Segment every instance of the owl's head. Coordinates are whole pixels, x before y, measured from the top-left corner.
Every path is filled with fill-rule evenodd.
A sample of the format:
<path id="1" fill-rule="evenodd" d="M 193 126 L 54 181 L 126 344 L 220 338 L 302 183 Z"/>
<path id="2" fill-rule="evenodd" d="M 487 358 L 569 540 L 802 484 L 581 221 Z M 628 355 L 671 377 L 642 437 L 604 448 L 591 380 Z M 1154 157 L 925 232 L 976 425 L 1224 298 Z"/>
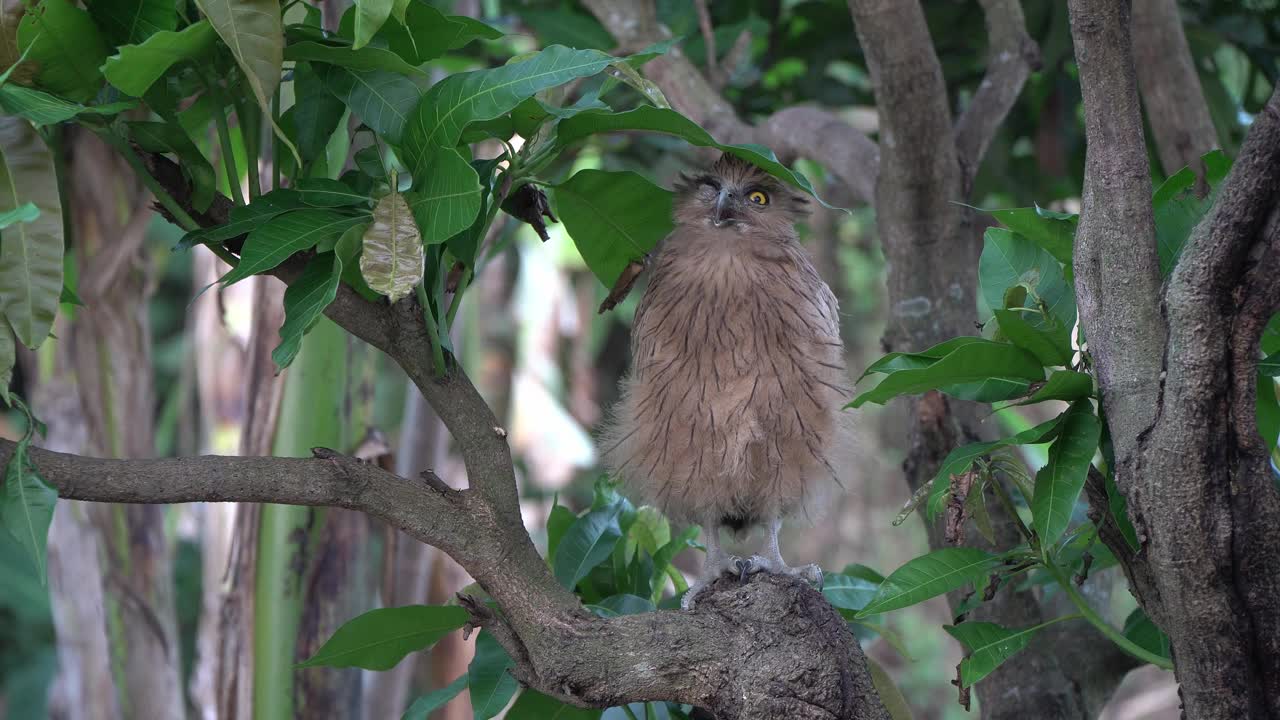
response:
<path id="1" fill-rule="evenodd" d="M 674 218 L 678 225 L 692 225 L 739 233 L 760 232 L 794 237 L 793 224 L 809 214 L 808 199 L 755 165 L 726 152 L 704 173 L 682 175 L 676 187 Z"/>

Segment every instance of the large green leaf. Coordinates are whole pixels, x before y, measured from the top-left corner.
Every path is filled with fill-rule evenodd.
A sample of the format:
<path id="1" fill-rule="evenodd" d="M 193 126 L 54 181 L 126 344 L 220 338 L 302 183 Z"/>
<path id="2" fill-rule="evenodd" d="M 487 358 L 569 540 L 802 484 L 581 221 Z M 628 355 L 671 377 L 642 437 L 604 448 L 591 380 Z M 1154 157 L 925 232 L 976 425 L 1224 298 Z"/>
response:
<path id="1" fill-rule="evenodd" d="M 979 264 L 979 283 L 981 300 L 990 311 L 1006 307 L 1006 292 L 1011 288 L 1022 285 L 1038 297 L 1048 315 L 1031 321 L 1038 328 L 1070 332 L 1076 321 L 1076 309 L 1074 291 L 1065 278 L 1062 264 L 1048 252 L 1020 235 L 1005 228 L 988 228 L 984 236 L 984 245 Z"/>
<path id="2" fill-rule="evenodd" d="M 353 47 L 358 50 L 366 46 L 391 15 L 393 0 L 355 0 L 354 40 Z"/>
<path id="3" fill-rule="evenodd" d="M 523 100 L 537 92 L 604 70 L 616 58 L 595 50 L 575 50 L 553 45 L 524 59 L 496 68 L 452 75 L 431 88 L 414 111 L 404 137 L 405 161 L 416 180 L 421 177 L 435 146 L 451 147 L 457 143 L 463 129 L 471 122 L 491 119 L 508 112 Z"/>
<path id="4" fill-rule="evenodd" d="M 974 336 L 962 336 L 947 340 L 923 351 L 912 353 L 895 352 L 884 355 L 867 367 L 857 381 L 858 383 L 868 375 L 874 373 L 887 374 L 900 370 L 920 369 L 928 367 L 958 348 L 966 344 L 989 342 L 983 338 Z"/>
<path id="5" fill-rule="evenodd" d="M 576 519 L 559 542 L 554 561 L 554 574 L 563 586 L 571 589 L 594 568 L 609 557 L 622 534 L 619 522 L 620 505 L 613 505 L 593 510 Z"/>
<path id="6" fill-rule="evenodd" d="M 596 133 L 639 130 L 674 135 L 696 146 L 713 147 L 748 161 L 784 181 L 808 193 L 829 207 L 814 191 L 807 178 L 783 165 L 769 149 L 759 145 L 726 145 L 718 143 L 707 131 L 693 121 L 673 110 L 645 105 L 626 112 L 618 113 L 601 110 L 586 111 L 562 121 L 558 127 L 557 142 L 565 146 Z"/>
<path id="7" fill-rule="evenodd" d="M 249 233 L 274 218 L 289 211 L 312 208 L 333 208 L 366 205 L 370 202 L 369 198 L 354 192 L 342 182 L 321 178 L 311 178 L 299 181 L 295 187 L 273 190 L 253 200 L 249 205 L 232 208 L 227 224 L 202 229 L 188 233 L 179 243 L 177 249 L 186 249 L 198 244 L 218 243 Z"/>
<path id="8" fill-rule="evenodd" d="M 30 431 L 15 447 L 5 471 L 3 492 L 0 492 L 0 523 L 20 544 L 32 561 L 42 582 L 46 579 L 48 530 L 51 523 L 57 498 L 57 492 L 44 481 L 31 461 L 28 452 L 31 436 Z"/>
<path id="9" fill-rule="evenodd" d="M 1170 641 L 1168 637 L 1146 614 L 1140 607 L 1134 609 L 1126 619 L 1122 632 L 1125 637 L 1140 647 L 1163 658 L 1170 659 Z"/>
<path id="10" fill-rule="evenodd" d="M 100 67 L 108 54 L 108 48 L 90 14 L 65 0 L 41 0 L 38 5 L 26 11 L 18 27 L 18 45 L 20 51 L 26 53 L 27 61 L 37 67 L 36 83 L 39 88 L 78 102 L 87 101 L 96 94 L 101 85 L 102 75 Z"/>
<path id="11" fill-rule="evenodd" d="M 1092 459 L 1099 444 L 1101 425 L 1088 399 L 1075 402 L 1065 413 L 1058 436 L 1050 448 L 1047 463 L 1036 475 L 1033 498 L 1031 504 L 1034 528 L 1043 546 L 1052 547 L 1067 529 L 1079 495 L 1083 488 Z"/>
<path id="12" fill-rule="evenodd" d="M 969 444 L 953 449 L 944 460 L 937 473 L 932 480 L 932 487 L 926 510 L 930 521 L 941 512 L 947 498 L 950 494 L 950 478 L 968 471 L 976 459 L 1002 447 L 1017 445 L 1037 444 L 1050 441 L 1057 433 L 1063 416 L 1059 416 L 1007 438 L 999 440 Z"/>
<path id="13" fill-rule="evenodd" d="M 15 117 L 2 117 L 0 121 L 0 212 L 17 210 L 30 201 L 40 209 L 39 217 L 30 222 L 12 225 L 4 230 L 0 250 L 0 309 L 22 344 L 34 350 L 49 334 L 56 315 L 62 288 L 63 257 L 62 216 L 52 155 L 39 136 L 25 121 Z"/>
<path id="14" fill-rule="evenodd" d="M 1050 400 L 1074 401 L 1093 396 L 1094 389 L 1093 378 L 1090 374 L 1067 370 L 1057 370 L 1052 372 L 1048 380 L 1034 391 L 1030 396 L 1013 404 L 1018 405 L 1027 405 Z"/>
<path id="15" fill-rule="evenodd" d="M 1037 327 L 1027 320 L 1023 312 L 1004 309 L 994 309 L 994 314 L 1001 331 L 1010 342 L 1034 354 L 1041 363 L 1048 367 L 1069 365 L 1074 354 L 1070 342 L 1071 327 L 1063 327 L 1055 323 L 1051 324 L 1040 323 L 1041 327 Z"/>
<path id="16" fill-rule="evenodd" d="M 306 41 L 288 45 L 284 51 L 284 60 L 321 62 L 339 66 L 351 71 L 360 71 L 381 70 L 406 75 L 423 74 L 424 72 L 406 62 L 397 54 L 389 50 L 371 46 L 359 48 L 333 46 L 314 41 Z"/>
<path id="17" fill-rule="evenodd" d="M 116 55 L 107 58 L 102 68 L 107 81 L 123 92 L 139 98 L 175 64 L 186 61 L 197 61 L 207 56 L 215 46 L 216 33 L 209 21 L 203 20 L 178 32 L 166 31 L 157 32 L 139 44 L 125 45 L 119 48 Z"/>
<path id="18" fill-rule="evenodd" d="M 822 590 L 824 596 L 835 608 L 854 612 L 861 611 L 876 595 L 884 579 L 878 579 L 842 573 L 825 574 Z"/>
<path id="19" fill-rule="evenodd" d="M 10 82 L 0 86 L 0 110 L 7 114 L 16 115 L 28 120 L 37 126 L 57 124 L 80 115 L 113 115 L 136 106 L 136 101 L 124 101 L 92 106 L 87 106 Z"/>
<path id="20" fill-rule="evenodd" d="M 252 275 L 269 271 L 294 254 L 309 249 L 322 242 L 340 237 L 347 228 L 369 222 L 369 214 L 353 216 L 326 209 L 307 209 L 277 215 L 251 232 L 245 242 L 239 265 L 220 279 L 225 287 Z"/>
<path id="21" fill-rule="evenodd" d="M 301 663 L 297 667 L 359 667 L 371 670 L 387 670 L 395 666 L 408 654 L 428 647 L 449 633 L 464 626 L 469 618 L 468 612 L 462 607 L 413 605 L 400 607 L 374 609 L 343 624 L 320 648 L 312 657 Z"/>
<path id="22" fill-rule="evenodd" d="M 288 367 L 296 356 L 301 347 L 302 338 L 320 317 L 324 310 L 335 298 L 342 272 L 343 264 L 335 252 L 324 252 L 310 259 L 303 272 L 287 289 L 284 295 L 285 320 L 279 332 L 281 343 L 272 351 L 272 358 L 279 370 Z"/>
<path id="23" fill-rule="evenodd" d="M 325 88 L 325 83 L 314 67 L 308 62 L 297 62 L 293 74 L 295 104 L 291 110 L 297 146 L 304 163 L 310 163 L 324 156 L 325 148 L 344 115 L 344 103 Z"/>
<path id="24" fill-rule="evenodd" d="M 413 288 L 422 281 L 425 267 L 425 256 L 420 233 L 408 204 L 401 194 L 393 192 L 380 200 L 373 214 L 373 222 L 365 231 L 360 262 L 361 273 L 369 287 L 393 303 L 413 292 Z"/>
<path id="25" fill-rule="evenodd" d="M 1044 370 L 1039 361 L 1031 354 L 1010 344 L 981 340 L 962 344 L 926 367 L 891 371 L 877 386 L 857 396 L 848 406 L 858 407 L 867 402 L 882 404 L 895 397 L 914 394 L 964 383 L 976 383 L 990 379 L 1016 381 L 1039 381 L 1044 379 Z M 1018 383 L 1013 383 L 1008 386 L 1016 394 L 1005 397 L 1016 396 Z"/>
<path id="26" fill-rule="evenodd" d="M 889 575 L 881 585 L 873 599 L 857 614 L 858 618 L 907 607 L 958 588 L 968 583 L 979 583 L 1000 563 L 1000 557 L 973 548 L 958 547 L 941 549 L 913 559 Z"/>
<path id="27" fill-rule="evenodd" d="M 468 681 L 474 720 L 487 720 L 498 714 L 510 701 L 518 689 L 518 683 L 508 670 L 512 664 L 511 659 L 490 632 L 482 631 L 477 638 L 474 657 L 469 666 L 468 673 Z"/>
<path id="28" fill-rule="evenodd" d="M 557 503 L 550 511 L 546 525 L 548 541 L 547 559 L 553 563 L 560 542 L 567 530 L 577 519 L 573 512 L 566 507 Z"/>
<path id="29" fill-rule="evenodd" d="M 1189 168 L 1184 168 L 1167 179 L 1153 194 L 1153 211 L 1161 271 L 1164 276 L 1171 272 L 1184 246 L 1195 227 L 1216 201 L 1223 180 L 1230 170 L 1231 162 L 1220 150 L 1214 150 L 1201 157 L 1205 168 L 1205 179 L 1211 190 L 1204 198 L 1196 197 L 1197 174 Z"/>
<path id="30" fill-rule="evenodd" d="M 988 675 L 1012 656 L 1026 648 L 1033 636 L 1043 625 L 1014 631 L 989 622 L 965 622 L 954 626 L 944 625 L 944 629 L 966 647 L 970 654 L 961 661 L 960 672 L 962 687 L 969 687 Z"/>
<path id="31" fill-rule="evenodd" d="M 191 200 L 193 208 L 199 212 L 204 212 L 209 206 L 215 194 L 215 175 L 212 165 L 180 126 L 172 123 L 147 121 L 133 121 L 126 123 L 130 138 L 137 146 L 146 151 L 173 154 L 178 160 L 183 173 L 190 181 L 193 189 Z"/>
<path id="32" fill-rule="evenodd" d="M 417 83 L 402 75 L 381 70 L 353 71 L 330 65 L 317 69 L 329 90 L 342 101 L 367 125 L 392 144 L 400 144 L 409 116 L 422 97 Z"/>
<path id="33" fill-rule="evenodd" d="M 506 720 L 599 720 L 603 711 L 598 709 L 587 709 L 570 705 L 530 689 L 525 689 L 510 710 L 505 716 Z"/>
<path id="34" fill-rule="evenodd" d="M 672 194 L 633 172 L 608 172 L 597 170 L 582 170 L 554 189 L 553 195 L 560 218 L 586 263 L 602 284 L 610 288 L 630 262 L 643 259 L 672 229 Z"/>
<path id="35" fill-rule="evenodd" d="M 112 45 L 124 45 L 130 43 L 140 43 L 163 31 L 173 31 L 177 26 L 176 4 L 171 0 L 93 0 L 86 3 L 90 14 L 106 34 Z"/>
<path id="36" fill-rule="evenodd" d="M 502 32 L 481 22 L 465 16 L 445 16 L 440 11 L 424 2 L 414 0 L 406 4 L 404 17 L 400 23 L 388 22 L 383 26 L 381 35 L 386 38 L 390 48 L 412 65 L 419 65 L 436 58 L 453 49 L 459 48 L 476 39 L 495 39 L 503 36 Z"/>
<path id="37" fill-rule="evenodd" d="M 413 215 L 422 231 L 422 242 L 431 245 L 442 243 L 471 226 L 476 219 L 482 202 L 482 193 L 478 175 L 472 165 L 454 148 L 434 147 L 420 175 L 414 175 L 414 189 L 405 196 L 412 209 Z"/>
<path id="38" fill-rule="evenodd" d="M 401 720 L 427 720 L 434 711 L 444 706 L 461 692 L 467 686 L 468 678 L 467 674 L 462 674 L 446 687 L 431 692 L 418 697 L 403 714 Z"/>
<path id="39" fill-rule="evenodd" d="M 1072 265 L 1073 257 L 1072 251 L 1074 236 L 1079 217 L 1074 214 L 1054 212 L 1036 206 L 1029 208 L 984 210 L 1012 231 L 1019 234 L 1050 253 L 1057 260 L 1069 269 Z"/>

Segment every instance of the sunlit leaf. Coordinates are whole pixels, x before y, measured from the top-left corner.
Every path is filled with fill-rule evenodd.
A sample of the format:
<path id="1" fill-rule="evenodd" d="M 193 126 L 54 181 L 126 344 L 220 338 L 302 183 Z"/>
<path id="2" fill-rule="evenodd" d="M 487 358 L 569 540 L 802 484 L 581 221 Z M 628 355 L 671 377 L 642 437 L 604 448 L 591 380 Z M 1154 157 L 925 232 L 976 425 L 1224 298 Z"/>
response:
<path id="1" fill-rule="evenodd" d="M 102 69 L 107 81 L 123 92 L 139 98 L 175 64 L 186 61 L 197 61 L 209 55 L 214 48 L 217 35 L 209 21 L 203 20 L 178 32 L 168 31 L 157 32 L 139 44 L 125 45 L 119 48 L 116 55 L 106 59 Z"/>
<path id="2" fill-rule="evenodd" d="M 1058 436 L 1049 450 L 1048 462 L 1036 475 L 1034 494 L 1031 504 L 1034 526 L 1041 543 L 1047 547 L 1053 546 L 1067 529 L 1079 495 L 1083 488 L 1092 459 L 1099 443 L 1101 425 L 1089 400 L 1079 400 L 1064 415 Z"/>
<path id="3" fill-rule="evenodd" d="M 6 113 L 23 117 L 37 126 L 42 126 L 56 124 L 81 115 L 113 115 L 135 107 L 137 101 L 124 101 L 92 106 L 83 105 L 43 92 L 12 83 L 6 83 L 0 87 L 0 109 Z"/>
<path id="4" fill-rule="evenodd" d="M 425 267 L 425 257 L 420 233 L 408 204 L 400 193 L 391 193 L 380 200 L 374 212 L 373 222 L 365 231 L 360 262 L 361 273 L 370 288 L 387 297 L 392 304 L 412 292 L 414 287 L 422 281 Z"/>
<path id="5" fill-rule="evenodd" d="M 392 11 L 393 0 L 355 0 L 354 42 L 353 47 L 358 50 L 368 44 L 373 37 L 387 20 Z"/>
<path id="6" fill-rule="evenodd" d="M 84 102 L 93 97 L 101 86 L 102 76 L 100 67 L 108 54 L 108 48 L 95 23 L 88 13 L 66 0 L 43 0 L 26 11 L 18 27 L 19 50 L 26 53 L 27 61 L 37 66 L 36 84 L 39 88 L 76 102 Z"/>
<path id="7" fill-rule="evenodd" d="M 957 547 L 938 550 L 911 560 L 890 574 L 881 585 L 875 596 L 856 616 L 860 618 L 906 607 L 959 588 L 968 583 L 980 583 L 999 563 L 1000 557 L 972 548 Z"/>
<path id="8" fill-rule="evenodd" d="M 63 255 L 62 216 L 52 155 L 32 127 L 18 117 L 2 117 L 0 121 L 0 213 L 18 210 L 30 202 L 41 210 L 37 218 L 5 228 L 0 246 L 0 309 L 22 344 L 34 349 L 48 336 L 55 318 L 62 287 Z"/>
<path id="9" fill-rule="evenodd" d="M 312 657 L 301 663 L 297 667 L 359 667 L 371 670 L 387 670 L 395 666 L 407 655 L 430 646 L 449 633 L 464 626 L 470 617 L 464 607 L 413 605 L 371 610 L 343 624 L 321 647 Z"/>

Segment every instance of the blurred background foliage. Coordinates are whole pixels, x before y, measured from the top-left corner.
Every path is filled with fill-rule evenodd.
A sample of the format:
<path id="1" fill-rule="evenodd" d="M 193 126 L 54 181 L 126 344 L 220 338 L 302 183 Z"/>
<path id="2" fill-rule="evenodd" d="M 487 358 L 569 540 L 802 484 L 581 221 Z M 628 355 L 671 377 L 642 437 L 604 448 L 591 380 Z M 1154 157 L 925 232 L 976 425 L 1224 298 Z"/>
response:
<path id="1" fill-rule="evenodd" d="M 468 372 L 507 423 L 520 474 L 526 522 L 535 539 L 545 543 L 546 518 L 555 500 L 577 511 L 591 504 L 593 485 L 600 475 L 591 434 L 617 397 L 617 381 L 625 369 L 629 320 L 638 293 L 612 313 L 595 313 L 607 290 L 589 273 L 560 224 L 543 243 L 529 226 L 508 219 L 497 224 L 493 247 L 505 248 L 464 304 L 453 338 Z M 154 386 L 154 447 L 159 455 L 236 452 L 248 408 L 241 391 L 256 296 L 240 287 L 191 298 L 215 276 L 207 252 L 171 252 L 183 233 L 156 216 L 146 232 L 146 272 L 153 284 L 147 312 L 153 341 L 150 372 Z M 724 94 L 748 121 L 794 104 L 822 104 L 874 137 L 876 117 L 869 79 L 843 0 L 736 0 L 708 3 Z M 1032 76 L 987 155 L 972 197 L 981 207 L 1043 206 L 1077 210 L 1084 159 L 1083 113 L 1064 2 L 1025 0 L 1027 29 L 1043 50 L 1043 68 Z M 793 558 L 835 569 L 856 562 L 886 572 L 928 549 L 921 523 L 889 524 L 908 496 L 898 471 L 902 453 L 893 422 L 882 423 L 879 410 L 860 410 L 864 465 L 858 482 L 815 527 L 789 529 Z M 1280 0 L 1183 0 L 1180 4 L 1190 46 L 1223 147 L 1231 156 L 1280 75 Z M 44 718 L 57 670 L 53 609 L 34 572 L 9 537 L 0 534 L 0 719 Z M 868 208 L 848 214 L 819 210 L 801 232 L 840 298 L 849 367 L 858 373 L 877 356 L 885 318 L 883 263 Z M 413 444 L 450 483 L 462 483 L 462 471 L 430 414 L 412 400 L 405 377 L 393 364 L 348 340 L 347 407 L 362 419 L 351 438 L 377 430 L 394 456 Z M 961 648 L 939 628 L 950 617 L 938 599 L 889 617 L 900 647 L 868 634 L 866 647 L 900 687 L 918 718 L 965 718 L 950 684 Z M 579 3 L 565 1 L 463 0 L 431 3 L 448 12 L 474 16 L 509 33 L 503 39 L 474 43 L 450 63 L 449 72 L 498 64 L 516 54 L 554 43 L 611 50 L 615 42 Z M 166 507 L 166 533 L 174 543 L 173 566 L 184 684 L 191 687 L 190 709 L 201 711 L 209 699 L 195 672 L 202 598 L 220 578 L 207 554 L 216 524 L 205 507 Z M 633 170 L 668 188 L 678 172 L 707 159 L 680 141 L 659 134 L 602 135 L 561 158 L 545 176 L 562 180 L 581 168 Z M 975 1 L 925 0 L 924 6 L 954 107 L 961 107 L 982 79 L 986 54 L 984 19 Z M 426 564 L 419 602 L 444 602 L 470 580 L 436 552 L 399 557 L 404 542 L 371 521 L 360 553 L 370 582 L 385 589 L 408 570 L 398 562 Z M 1107 718 L 1171 718 L 1178 704 L 1170 678 L 1150 668 L 1138 672 L 1116 695 Z M 469 662 L 471 645 L 458 639 L 435 646 L 429 657 L 410 657 L 402 701 L 444 684 Z M 693 2 L 659 0 L 660 20 L 683 40 L 684 53 L 705 69 L 706 47 Z M 803 163 L 801 168 L 833 204 L 847 204 L 817 164 Z M 16 373 L 19 385 L 49 358 L 22 356 Z M 1045 418 L 1009 413 L 996 420 L 1017 431 Z M 436 717 L 472 717 L 465 693 Z M 1115 593 L 1110 617 L 1123 619 L 1134 604 L 1126 593 Z M 6 438 L 21 435 L 16 416 L 0 429 Z M 698 559 L 687 552 L 676 564 L 692 571 Z M 1043 462 L 1031 447 L 1027 458 L 1033 469 Z M 366 699 L 365 717 L 378 717 Z M 424 452 L 423 437 L 436 437 Z M 636 92 L 622 85 L 613 94 Z"/>

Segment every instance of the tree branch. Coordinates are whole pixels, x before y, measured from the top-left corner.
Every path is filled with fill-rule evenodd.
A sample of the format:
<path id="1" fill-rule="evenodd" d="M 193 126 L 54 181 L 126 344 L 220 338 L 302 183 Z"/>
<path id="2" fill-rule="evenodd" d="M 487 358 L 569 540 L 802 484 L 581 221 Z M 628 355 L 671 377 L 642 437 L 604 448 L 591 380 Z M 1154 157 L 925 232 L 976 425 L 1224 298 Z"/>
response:
<path id="1" fill-rule="evenodd" d="M 1069 13 L 1084 102 L 1087 145 L 1083 200 L 1080 223 L 1075 238 L 1074 268 L 1080 316 L 1097 369 L 1119 466 L 1131 462 L 1139 434 L 1151 427 L 1159 410 L 1161 365 L 1165 354 L 1166 336 L 1159 305 L 1161 283 L 1151 204 L 1151 187 L 1129 37 L 1128 4 L 1102 0 L 1070 0 Z M 1117 469 L 1117 481 L 1128 473 Z"/>
<path id="2" fill-rule="evenodd" d="M 969 104 L 956 122 L 956 144 L 966 186 L 971 185 L 991 140 L 1002 125 L 1009 111 L 1017 99 L 1030 72 L 1040 68 L 1041 60 L 1038 46 L 1027 33 L 1020 2 L 1016 0 L 981 0 L 985 16 L 989 47 L 986 74 Z"/>
<path id="3" fill-rule="evenodd" d="M 1217 135 L 1183 29 L 1177 0 L 1134 0 L 1132 26 L 1135 60 L 1140 89 L 1162 166 L 1168 176 L 1189 165 L 1203 179 L 1200 157 L 1219 145 Z"/>

